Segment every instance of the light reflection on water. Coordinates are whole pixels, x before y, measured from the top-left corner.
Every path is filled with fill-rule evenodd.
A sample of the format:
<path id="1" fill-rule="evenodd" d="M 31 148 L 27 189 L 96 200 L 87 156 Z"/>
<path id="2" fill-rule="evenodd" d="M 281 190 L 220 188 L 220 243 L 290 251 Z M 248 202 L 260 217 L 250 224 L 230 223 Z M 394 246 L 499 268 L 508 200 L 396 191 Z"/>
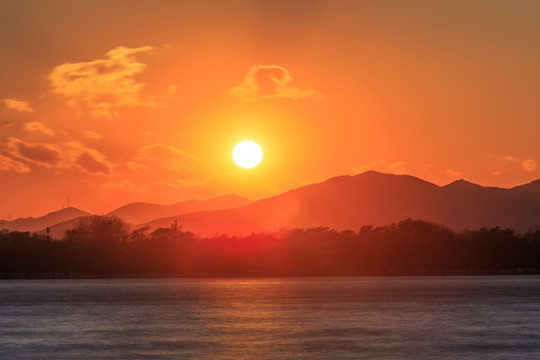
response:
<path id="1" fill-rule="evenodd" d="M 0 280 L 0 359 L 68 359 L 81 358 L 104 359 L 137 359 L 152 358 L 175 359 L 483 359 L 540 359 L 540 276 L 472 276 L 468 277 L 379 277 L 252 279 L 115 279 L 79 280 Z"/>

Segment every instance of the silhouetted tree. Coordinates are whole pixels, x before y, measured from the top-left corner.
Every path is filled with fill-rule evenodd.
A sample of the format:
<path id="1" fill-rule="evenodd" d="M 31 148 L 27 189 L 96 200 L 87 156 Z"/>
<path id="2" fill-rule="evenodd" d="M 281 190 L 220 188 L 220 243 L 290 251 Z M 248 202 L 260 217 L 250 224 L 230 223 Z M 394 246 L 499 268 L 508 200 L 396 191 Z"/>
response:
<path id="1" fill-rule="evenodd" d="M 80 218 L 78 225 L 74 229 L 66 231 L 66 241 L 72 245 L 78 253 L 77 258 L 82 261 L 82 269 L 92 273 L 106 274 L 112 272 L 117 264 L 129 235 L 129 228 L 119 217 L 92 216 Z"/>
<path id="2" fill-rule="evenodd" d="M 225 235 L 203 238 L 182 230 L 179 226 L 158 229 L 150 233 L 148 228 L 137 229 L 131 232 L 123 221 L 114 217 L 93 216 L 84 218 L 59 241 L 53 241 L 46 235 L 4 230 L 0 231 L 0 276 L 46 276 L 113 275 L 177 276 L 214 275 L 240 276 L 255 275 L 275 276 L 330 275 L 381 275 L 483 273 L 540 273 L 540 228 L 518 235 L 511 229 L 492 228 L 456 233 L 444 226 L 411 219 L 380 227 L 364 226 L 358 231 L 338 231 L 323 227 L 238 236 Z"/>

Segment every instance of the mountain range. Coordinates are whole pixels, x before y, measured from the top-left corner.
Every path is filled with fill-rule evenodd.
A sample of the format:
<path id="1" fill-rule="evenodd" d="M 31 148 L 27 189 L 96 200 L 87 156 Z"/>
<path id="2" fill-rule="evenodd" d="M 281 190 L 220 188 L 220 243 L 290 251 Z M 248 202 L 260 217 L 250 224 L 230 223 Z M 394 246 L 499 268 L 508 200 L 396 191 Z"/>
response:
<path id="1" fill-rule="evenodd" d="M 234 209 L 195 213 L 155 220 L 146 224 L 152 229 L 168 226 L 175 220 L 182 224 L 185 230 L 208 235 L 219 233 L 235 233 L 239 234 L 288 228 L 306 228 L 323 226 L 339 230 L 358 230 L 365 225 L 382 226 L 409 218 L 427 221 L 445 225 L 456 231 L 468 229 L 473 230 L 485 227 L 513 228 L 518 232 L 524 232 L 540 225 L 540 180 L 510 189 L 491 187 L 485 187 L 462 180 L 458 180 L 445 186 L 439 186 L 409 175 L 394 175 L 370 171 L 354 176 L 341 176 L 332 178 L 323 182 L 302 187 Z"/>
<path id="2" fill-rule="evenodd" d="M 129 223 L 138 224 L 151 221 L 157 218 L 167 217 L 194 212 L 203 211 L 211 211 L 237 207 L 245 205 L 252 202 L 246 198 L 233 194 L 226 195 L 204 200 L 190 200 L 181 202 L 171 205 L 163 205 L 150 203 L 136 202 L 127 204 L 106 214 L 108 216 L 116 216 Z"/>
<path id="3" fill-rule="evenodd" d="M 230 194 L 204 200 L 189 200 L 176 203 L 171 205 L 167 205 L 139 202 L 130 203 L 122 206 L 104 215 L 115 216 L 120 218 L 126 222 L 132 227 L 138 224 L 150 221 L 154 219 L 163 217 L 183 214 L 198 211 L 208 211 L 233 208 L 247 204 L 251 202 L 249 199 L 233 194 Z M 30 217 L 17 219 L 12 221 L 0 220 L 0 229 L 5 228 L 9 230 L 37 232 L 45 233 L 47 228 L 49 228 L 51 236 L 57 238 L 62 237 L 66 230 L 73 228 L 81 217 L 94 215 L 73 207 L 69 207 L 56 211 L 52 212 L 37 218 Z"/>
<path id="4" fill-rule="evenodd" d="M 409 218 L 443 224 L 457 231 L 468 229 L 473 230 L 485 227 L 514 228 L 518 233 L 540 226 L 540 180 L 512 188 L 483 187 L 460 179 L 442 187 L 409 175 L 394 175 L 369 171 L 358 175 L 334 177 L 323 182 L 305 186 L 271 197 L 252 202 L 235 194 L 202 201 L 193 200 L 170 205 L 162 205 L 147 203 L 130 203 L 107 214 L 120 217 L 136 228 L 147 226 L 152 230 L 161 227 L 168 227 L 176 221 L 186 230 L 205 235 L 213 235 L 221 233 L 238 234 L 293 228 L 327 227 L 339 230 L 358 230 L 365 225 L 385 225 Z M 18 219 L 10 222 L 3 221 L 5 228 L 28 231 L 42 230 L 47 226 L 51 227 L 51 235 L 61 236 L 64 231 L 72 226 L 78 217 L 89 215 L 85 211 L 69 208 L 37 218 Z"/>
<path id="5" fill-rule="evenodd" d="M 51 212 L 43 216 L 36 218 L 32 217 L 20 218 L 13 220 L 0 220 L 0 229 L 4 228 L 9 230 L 24 231 L 29 231 L 31 232 L 43 230 L 48 227 L 59 223 L 72 220 L 72 219 L 91 215 L 90 213 L 73 207 L 68 207 L 60 210 Z"/>

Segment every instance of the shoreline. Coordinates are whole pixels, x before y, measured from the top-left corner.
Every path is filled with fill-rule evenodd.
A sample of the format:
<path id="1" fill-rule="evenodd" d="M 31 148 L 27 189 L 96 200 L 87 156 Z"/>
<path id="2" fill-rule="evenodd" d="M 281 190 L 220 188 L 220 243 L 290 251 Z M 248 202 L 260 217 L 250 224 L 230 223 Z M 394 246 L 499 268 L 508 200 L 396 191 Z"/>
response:
<path id="1" fill-rule="evenodd" d="M 367 277 L 427 277 L 466 276 L 479 276 L 540 275 L 540 269 L 509 269 L 500 271 L 488 271 L 484 270 L 472 271 L 425 272 L 395 273 L 379 273 L 375 272 L 369 273 L 345 274 L 239 274 L 158 274 L 154 273 L 150 274 L 104 274 L 58 274 L 54 273 L 40 274 L 0 274 L 0 280 L 38 280 L 61 279 L 73 279 L 77 280 L 86 279 L 172 279 L 186 279 L 190 278 L 197 279 L 216 279 L 239 278 L 304 278 Z"/>

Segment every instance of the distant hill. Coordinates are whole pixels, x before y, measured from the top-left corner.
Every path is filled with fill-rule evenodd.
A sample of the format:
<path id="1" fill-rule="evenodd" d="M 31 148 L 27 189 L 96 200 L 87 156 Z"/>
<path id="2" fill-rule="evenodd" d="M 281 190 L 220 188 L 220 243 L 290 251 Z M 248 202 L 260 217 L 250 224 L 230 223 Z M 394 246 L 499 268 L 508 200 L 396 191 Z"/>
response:
<path id="1" fill-rule="evenodd" d="M 341 230 L 349 229 L 358 230 L 364 225 L 384 225 L 410 218 L 423 220 L 446 225 L 455 230 L 474 229 L 485 227 L 511 227 L 520 233 L 540 225 L 540 185 L 539 181 L 509 189 L 485 187 L 462 180 L 456 181 L 445 186 L 439 186 L 409 175 L 393 175 L 371 171 L 355 176 L 343 176 L 332 178 L 323 182 L 302 187 L 234 209 L 201 212 L 172 217 L 167 217 L 146 223 L 153 229 L 170 226 L 176 219 L 185 230 L 208 235 L 219 233 L 233 233 L 242 234 L 251 232 L 268 231 L 284 228 L 305 228 L 323 226 Z"/>
<path id="2" fill-rule="evenodd" d="M 534 195 L 540 195 L 540 179 L 538 179 L 526 184 L 515 187 L 511 189 L 516 192 L 522 192 Z"/>
<path id="3" fill-rule="evenodd" d="M 238 207 L 252 202 L 245 198 L 232 194 L 231 194 L 205 200 L 190 200 L 170 205 L 163 205 L 139 202 L 127 204 L 117 209 L 110 212 L 105 216 L 116 216 L 124 220 L 131 228 L 136 228 L 135 224 L 146 222 L 165 216 L 178 215 L 195 211 L 224 209 Z M 63 238 L 65 231 L 74 228 L 82 217 L 92 215 L 84 211 L 78 210 L 80 212 L 66 212 L 66 215 L 70 214 L 72 216 L 66 216 L 55 222 L 53 216 L 56 212 L 45 215 L 43 218 L 50 219 L 44 227 L 37 224 L 31 228 L 22 228 L 23 222 L 19 219 L 13 222 L 19 221 L 17 228 L 10 228 L 10 230 L 28 231 L 32 231 L 45 234 L 46 226 L 50 228 L 50 236 L 53 238 Z"/>
<path id="4" fill-rule="evenodd" d="M 443 224 L 457 231 L 468 229 L 473 230 L 485 227 L 514 228 L 518 233 L 540 226 L 540 180 L 508 189 L 482 186 L 461 179 L 444 186 L 439 186 L 409 175 L 393 175 L 370 171 L 359 175 L 334 177 L 323 182 L 305 186 L 271 197 L 253 202 L 233 194 L 201 201 L 192 200 L 170 205 L 162 205 L 146 203 L 130 203 L 115 210 L 106 215 L 120 217 L 134 228 L 149 226 L 151 230 L 161 227 L 169 227 L 176 220 L 185 230 L 205 235 L 226 234 L 242 234 L 291 228 L 328 227 L 339 230 L 358 230 L 365 225 L 380 226 L 398 222 L 408 218 Z M 67 208 L 41 217 L 3 221 L 3 227 L 13 230 L 26 231 L 42 231 L 47 227 L 51 227 L 51 236 L 60 237 L 77 222 L 79 217 L 91 215 L 79 209 Z"/>
<path id="5" fill-rule="evenodd" d="M 10 221 L 4 220 L 0 220 L 0 228 L 5 228 L 10 230 L 23 231 L 37 231 L 45 229 L 59 223 L 83 216 L 92 215 L 84 211 L 73 207 L 69 207 L 56 211 L 52 212 L 40 217 L 36 218 L 33 217 L 21 218 Z"/>
<path id="6" fill-rule="evenodd" d="M 108 213 L 107 216 L 116 216 L 129 223 L 138 224 L 151 221 L 151 220 L 194 212 L 203 211 L 209 211 L 234 208 L 248 204 L 252 201 L 234 194 L 230 194 L 214 198 L 203 200 L 190 200 L 181 202 L 171 205 L 162 205 L 150 203 L 138 202 L 130 203 L 123 206 Z"/>
<path id="7" fill-rule="evenodd" d="M 74 228 L 78 225 L 80 221 L 89 215 L 86 215 L 67 220 L 56 224 L 49 227 L 49 234 L 52 239 L 61 239 L 65 237 L 65 232 Z M 42 235 L 46 235 L 46 229 L 42 229 L 34 232 Z M 136 226 L 127 222 L 126 224 L 130 230 L 136 228 Z"/>

